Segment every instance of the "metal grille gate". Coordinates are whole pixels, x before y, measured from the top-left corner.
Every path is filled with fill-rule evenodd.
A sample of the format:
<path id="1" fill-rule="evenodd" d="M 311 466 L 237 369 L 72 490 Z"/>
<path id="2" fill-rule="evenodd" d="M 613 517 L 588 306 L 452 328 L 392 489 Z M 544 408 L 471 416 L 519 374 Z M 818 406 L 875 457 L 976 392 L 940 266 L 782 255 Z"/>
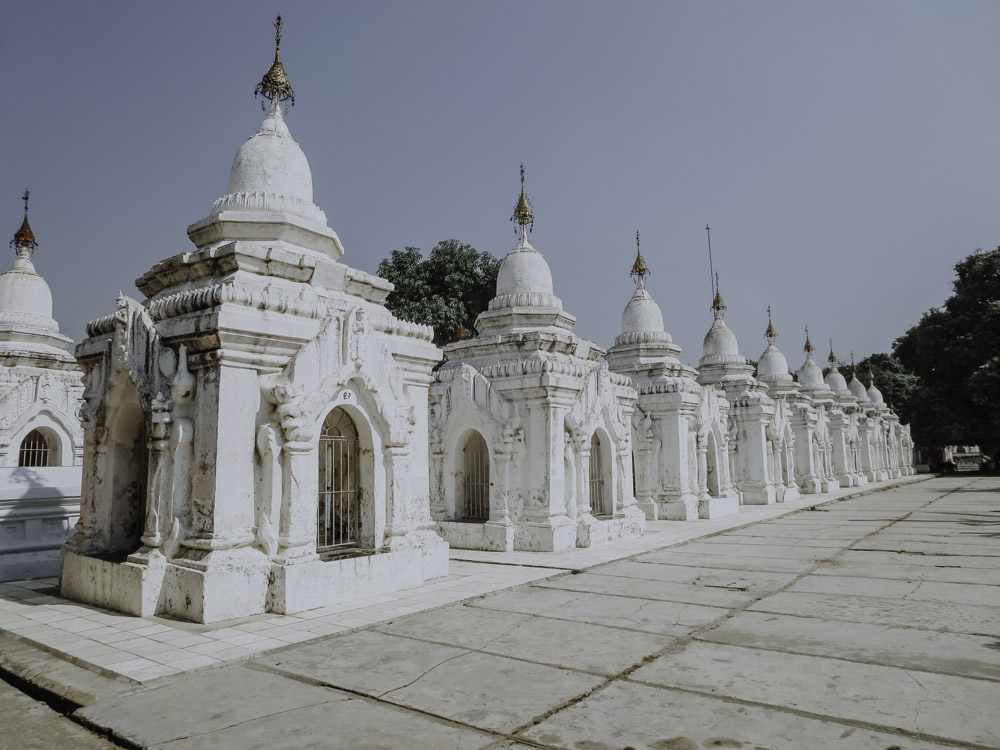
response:
<path id="1" fill-rule="evenodd" d="M 358 480 L 359 460 L 358 433 L 353 421 L 344 409 L 338 407 L 331 411 L 324 423 L 319 446 L 319 497 L 317 519 L 317 550 L 358 545 L 360 536 L 360 506 L 361 488 Z"/>
<path id="2" fill-rule="evenodd" d="M 464 477 L 463 486 L 464 506 L 462 510 L 463 519 L 485 521 L 489 519 L 490 460 L 489 451 L 484 439 L 479 433 L 474 433 L 466 442 L 463 450 L 464 456 Z"/>
<path id="3" fill-rule="evenodd" d="M 28 433 L 21 444 L 18 459 L 18 467 L 45 467 L 49 466 L 51 450 L 45 437 L 39 430 L 35 429 Z"/>
<path id="4" fill-rule="evenodd" d="M 601 447 L 599 438 L 596 433 L 592 436 L 589 471 L 589 487 L 591 514 L 596 515 L 612 515 L 611 511 L 606 507 L 606 495 L 604 477 L 601 456 Z"/>

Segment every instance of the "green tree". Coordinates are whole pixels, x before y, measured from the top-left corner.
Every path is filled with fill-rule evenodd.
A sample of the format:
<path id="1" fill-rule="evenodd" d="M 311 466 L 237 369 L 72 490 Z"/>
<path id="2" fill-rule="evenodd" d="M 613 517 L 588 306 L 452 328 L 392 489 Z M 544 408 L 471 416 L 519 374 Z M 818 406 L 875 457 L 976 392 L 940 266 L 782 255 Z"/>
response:
<path id="1" fill-rule="evenodd" d="M 908 370 L 899 359 L 892 354 L 884 353 L 875 353 L 857 362 L 857 376 L 867 388 L 873 380 L 876 386 L 882 394 L 886 404 L 894 407 L 902 422 L 907 423 L 912 422 L 914 411 L 919 405 L 914 401 L 921 384 L 920 378 Z M 852 377 L 851 364 L 839 365 L 839 370 L 848 381 Z"/>
<path id="2" fill-rule="evenodd" d="M 992 455 L 1000 445 L 1000 247 L 990 251 L 978 250 L 955 265 L 957 277 L 953 284 L 954 292 L 941 308 L 932 308 L 894 344 L 894 354 L 907 369 L 919 376 L 920 383 L 914 396 L 915 409 L 912 414 L 913 435 L 918 442 L 928 446 L 952 444 L 977 444 Z"/>
<path id="3" fill-rule="evenodd" d="M 409 321 L 434 327 L 434 342 L 440 347 L 458 339 L 462 329 L 469 338 L 475 335 L 474 323 L 479 314 L 487 309 L 489 300 L 495 295 L 496 282 L 500 261 L 488 252 L 477 251 L 470 245 L 452 239 L 439 242 L 431 251 L 428 258 L 424 259 L 419 248 L 407 247 L 403 251 L 393 250 L 388 258 L 381 261 L 377 270 L 378 275 L 392 282 L 396 288 L 387 296 L 386 306 L 394 315 Z"/>

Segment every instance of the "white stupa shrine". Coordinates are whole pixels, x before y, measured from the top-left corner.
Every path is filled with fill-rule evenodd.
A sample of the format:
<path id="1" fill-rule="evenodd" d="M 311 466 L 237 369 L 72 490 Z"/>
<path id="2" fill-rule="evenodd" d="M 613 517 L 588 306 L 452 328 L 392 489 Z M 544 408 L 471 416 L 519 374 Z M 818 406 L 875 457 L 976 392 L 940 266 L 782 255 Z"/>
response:
<path id="1" fill-rule="evenodd" d="M 53 315 L 53 299 L 48 285 L 35 268 L 32 257 L 39 246 L 28 220 L 29 192 L 24 191 L 24 218 L 10 245 L 16 254 L 12 269 L 0 275 L 0 581 L 58 575 L 61 548 L 78 519 L 83 435 L 77 414 L 83 389 L 80 368 L 67 349 L 72 340 L 61 334 Z"/>
<path id="2" fill-rule="evenodd" d="M 310 166 L 284 121 L 283 106 L 295 100 L 279 56 L 280 16 L 274 61 L 256 90 L 271 103 L 260 129 L 236 152 L 226 195 L 216 200 L 208 216 L 187 229 L 194 248 L 159 262 L 136 282 L 144 301 L 119 297 L 116 312 L 92 322 L 75 354 L 86 372 L 84 472 L 80 524 L 65 548 L 61 587 L 65 596 L 140 615 L 159 613 L 198 622 L 213 622 L 269 611 L 288 613 L 413 586 L 448 572 L 447 544 L 436 534 L 429 510 L 427 447 L 428 388 L 441 352 L 431 343 L 432 329 L 395 318 L 381 305 L 392 284 L 339 262 L 345 248 L 314 201 Z"/>

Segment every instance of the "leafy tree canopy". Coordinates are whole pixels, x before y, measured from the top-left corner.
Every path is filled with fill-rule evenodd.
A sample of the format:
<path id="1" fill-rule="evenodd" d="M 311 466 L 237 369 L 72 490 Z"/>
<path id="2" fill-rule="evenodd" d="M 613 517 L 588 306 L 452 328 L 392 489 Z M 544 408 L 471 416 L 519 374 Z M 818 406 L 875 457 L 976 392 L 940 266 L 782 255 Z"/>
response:
<path id="1" fill-rule="evenodd" d="M 882 394 L 886 404 L 894 407 L 902 422 L 907 423 L 912 422 L 914 410 L 920 405 L 914 401 L 920 385 L 920 378 L 905 368 L 901 361 L 891 353 L 876 353 L 857 362 L 857 375 L 866 388 L 873 382 Z M 838 368 L 845 379 L 850 380 L 852 373 L 850 364 L 841 364 Z"/>
<path id="2" fill-rule="evenodd" d="M 955 265 L 957 277 L 953 284 L 954 292 L 941 308 L 933 308 L 924 314 L 919 322 L 894 342 L 894 354 L 904 367 L 918 376 L 920 383 L 914 395 L 912 426 L 915 439 L 924 445 L 975 444 L 992 453 L 1000 444 L 1000 247 L 990 251 L 978 250 Z"/>
<path id="3" fill-rule="evenodd" d="M 419 248 L 407 247 L 403 251 L 393 250 L 388 258 L 381 261 L 377 270 L 378 275 L 392 282 L 396 288 L 386 297 L 386 308 L 402 319 L 434 327 L 434 343 L 441 347 L 458 339 L 462 330 L 469 338 L 475 335 L 474 323 L 479 314 L 487 309 L 489 300 L 495 295 L 496 282 L 500 261 L 488 252 L 479 252 L 469 245 L 452 239 L 439 242 L 431 251 L 428 258 L 424 259 Z"/>

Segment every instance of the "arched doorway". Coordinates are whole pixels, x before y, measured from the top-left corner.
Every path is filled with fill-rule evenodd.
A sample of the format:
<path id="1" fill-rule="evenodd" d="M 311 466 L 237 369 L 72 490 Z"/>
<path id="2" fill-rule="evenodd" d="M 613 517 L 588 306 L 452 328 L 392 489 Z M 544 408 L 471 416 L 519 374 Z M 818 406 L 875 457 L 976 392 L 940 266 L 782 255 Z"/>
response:
<path id="1" fill-rule="evenodd" d="M 359 437 L 356 424 L 344 408 L 338 407 L 331 411 L 324 422 L 319 443 L 319 468 L 317 526 L 317 550 L 321 552 L 329 549 L 358 546 L 361 534 L 361 493 L 359 447 Z"/>
<path id="2" fill-rule="evenodd" d="M 716 441 L 713 432 L 709 431 L 707 435 L 706 466 L 706 484 L 709 495 L 713 497 L 720 497 L 720 491 L 717 448 Z"/>
<path id="3" fill-rule="evenodd" d="M 148 451 L 145 415 L 139 405 L 134 403 L 122 408 L 115 423 L 111 448 L 112 462 L 112 497 L 109 533 L 109 552 L 130 554 L 140 547 L 147 499 L 147 481 Z"/>
<path id="4" fill-rule="evenodd" d="M 605 466 L 605 459 L 602 442 L 596 431 L 592 437 L 589 470 L 589 489 L 591 513 L 596 516 L 613 516 L 613 504 L 610 500 L 609 483 L 607 480 Z"/>
<path id="5" fill-rule="evenodd" d="M 39 429 L 34 429 L 25 436 L 20 446 L 18 456 L 18 467 L 48 467 L 56 464 L 54 451 L 52 446 L 43 431 Z"/>
<path id="6" fill-rule="evenodd" d="M 463 471 L 460 486 L 460 501 L 457 508 L 459 519 L 484 522 L 489 519 L 490 479 L 490 454 L 485 440 L 479 432 L 471 430 L 462 448 L 463 460 Z"/>

